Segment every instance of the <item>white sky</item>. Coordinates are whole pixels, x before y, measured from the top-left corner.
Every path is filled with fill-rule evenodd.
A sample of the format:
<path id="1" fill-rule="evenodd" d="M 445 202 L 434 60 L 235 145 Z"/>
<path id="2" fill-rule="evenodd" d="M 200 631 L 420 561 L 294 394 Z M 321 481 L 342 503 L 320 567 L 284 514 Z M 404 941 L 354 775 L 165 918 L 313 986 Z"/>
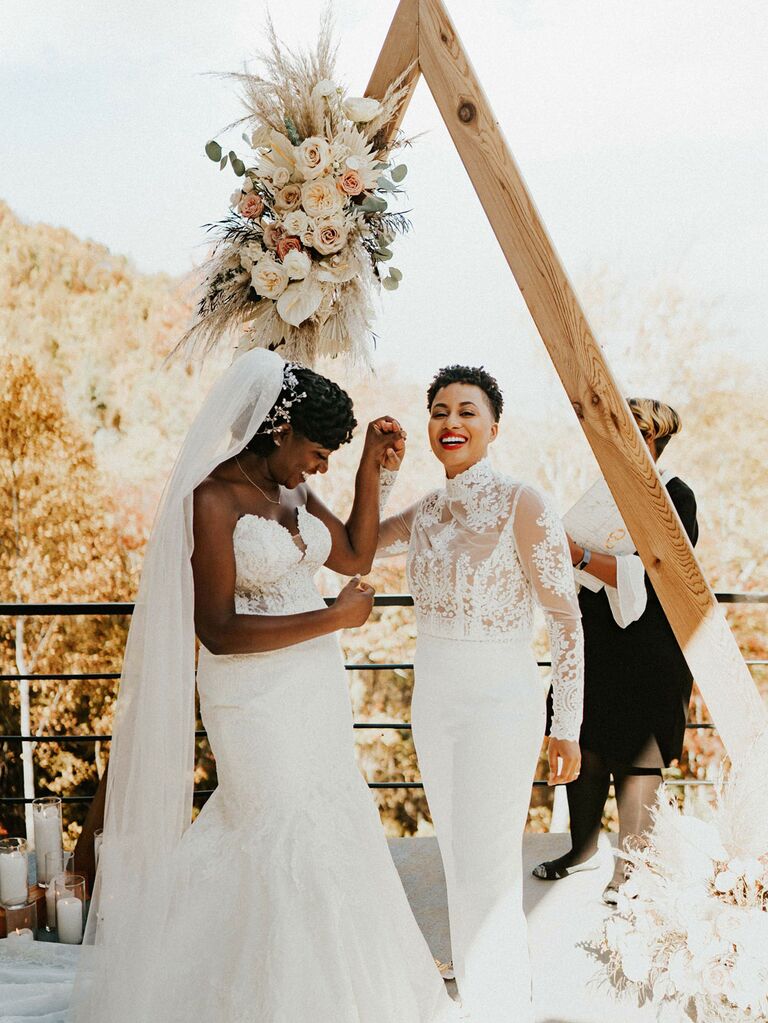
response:
<path id="1" fill-rule="evenodd" d="M 651 280 L 674 280 L 695 296 L 721 299 L 732 346 L 755 359 L 765 359 L 767 310 L 768 148 L 766 144 L 768 11 L 762 0 L 643 0 L 447 0 L 455 22 L 553 239 L 573 280 L 607 265 L 634 290 Z M 258 49 L 266 4 L 259 0 L 186 0 L 176 5 L 145 0 L 3 0 L 0 4 L 0 120 L 3 142 L 0 194 L 22 218 L 61 225 L 129 256 L 142 271 L 184 272 L 204 254 L 202 225 L 223 216 L 234 179 L 204 158 L 203 143 L 239 113 L 230 83 L 202 75 L 205 71 L 235 70 Z M 422 380 L 446 361 L 483 361 L 505 381 L 527 381 L 520 398 L 535 391 L 537 369 L 525 308 L 423 81 L 405 119 L 406 132 L 428 132 L 406 156 L 415 231 L 398 246 L 395 262 L 406 274 L 401 291 L 384 297 L 384 315 L 378 324 L 383 359 L 394 359 Z M 396 6 L 395 0 L 336 0 L 340 76 L 356 94 L 362 93 Z M 313 41 L 321 4 L 308 0 L 274 0 L 273 13 L 279 32 L 291 45 Z"/>

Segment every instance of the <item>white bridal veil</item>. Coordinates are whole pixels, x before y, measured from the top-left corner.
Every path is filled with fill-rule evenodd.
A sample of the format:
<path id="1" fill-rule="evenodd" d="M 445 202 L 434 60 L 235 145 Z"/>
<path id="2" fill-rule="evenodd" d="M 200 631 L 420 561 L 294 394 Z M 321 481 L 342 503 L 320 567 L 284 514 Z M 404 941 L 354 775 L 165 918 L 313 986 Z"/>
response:
<path id="1" fill-rule="evenodd" d="M 153 1019 L 151 1007 L 143 1004 L 144 979 L 157 967 L 158 945 L 152 936 L 162 934 L 164 920 L 175 908 L 167 903 L 172 854 L 191 820 L 194 760 L 195 688 L 192 553 L 192 493 L 217 465 L 240 451 L 262 423 L 282 391 L 285 362 L 274 352 L 256 348 L 237 359 L 214 385 L 189 430 L 164 491 L 150 537 L 124 658 L 109 766 L 103 843 L 72 1005 L 73 1023 L 133 1023 Z"/>

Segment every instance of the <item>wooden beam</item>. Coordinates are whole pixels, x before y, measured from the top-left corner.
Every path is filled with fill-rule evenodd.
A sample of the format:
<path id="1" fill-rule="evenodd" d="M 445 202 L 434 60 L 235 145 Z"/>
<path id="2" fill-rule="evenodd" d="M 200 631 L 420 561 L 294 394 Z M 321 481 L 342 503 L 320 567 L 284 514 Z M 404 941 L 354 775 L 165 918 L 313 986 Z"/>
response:
<path id="1" fill-rule="evenodd" d="M 539 331 L 615 499 L 729 754 L 733 758 L 747 753 L 753 736 L 768 724 L 768 715 L 723 615 L 701 571 L 690 544 L 630 412 L 592 332 L 442 0 L 419 0 L 419 61 L 421 69 Z"/>
<path id="2" fill-rule="evenodd" d="M 404 75 L 408 90 L 406 97 L 399 109 L 397 116 L 384 128 L 384 138 L 390 140 L 399 128 L 420 77 L 419 62 L 419 0 L 400 0 L 383 46 L 364 95 L 381 99 L 389 86 Z"/>

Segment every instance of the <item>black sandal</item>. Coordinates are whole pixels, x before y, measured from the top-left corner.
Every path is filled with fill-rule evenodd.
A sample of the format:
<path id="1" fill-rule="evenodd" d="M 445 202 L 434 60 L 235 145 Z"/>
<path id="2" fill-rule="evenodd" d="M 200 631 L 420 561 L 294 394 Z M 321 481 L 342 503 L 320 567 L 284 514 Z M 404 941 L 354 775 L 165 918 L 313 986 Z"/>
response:
<path id="1" fill-rule="evenodd" d="M 599 849 L 593 856 L 582 862 L 567 867 L 558 865 L 558 860 L 542 862 L 532 869 L 532 875 L 538 879 L 549 881 L 562 879 L 572 874 L 596 869 L 600 866 L 601 860 Z"/>

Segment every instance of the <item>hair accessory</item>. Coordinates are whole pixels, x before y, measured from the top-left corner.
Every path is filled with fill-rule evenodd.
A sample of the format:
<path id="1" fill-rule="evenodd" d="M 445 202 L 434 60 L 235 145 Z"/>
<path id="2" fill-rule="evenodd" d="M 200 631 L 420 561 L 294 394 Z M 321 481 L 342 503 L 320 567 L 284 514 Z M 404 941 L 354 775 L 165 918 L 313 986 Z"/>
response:
<path id="1" fill-rule="evenodd" d="M 259 430 L 257 435 L 266 435 L 273 434 L 279 430 L 281 426 L 289 424 L 291 419 L 291 408 L 308 396 L 304 391 L 299 392 L 300 384 L 295 372 L 299 367 L 294 363 L 286 362 L 283 371 L 283 386 L 280 397 L 263 421 L 262 426 Z"/>

